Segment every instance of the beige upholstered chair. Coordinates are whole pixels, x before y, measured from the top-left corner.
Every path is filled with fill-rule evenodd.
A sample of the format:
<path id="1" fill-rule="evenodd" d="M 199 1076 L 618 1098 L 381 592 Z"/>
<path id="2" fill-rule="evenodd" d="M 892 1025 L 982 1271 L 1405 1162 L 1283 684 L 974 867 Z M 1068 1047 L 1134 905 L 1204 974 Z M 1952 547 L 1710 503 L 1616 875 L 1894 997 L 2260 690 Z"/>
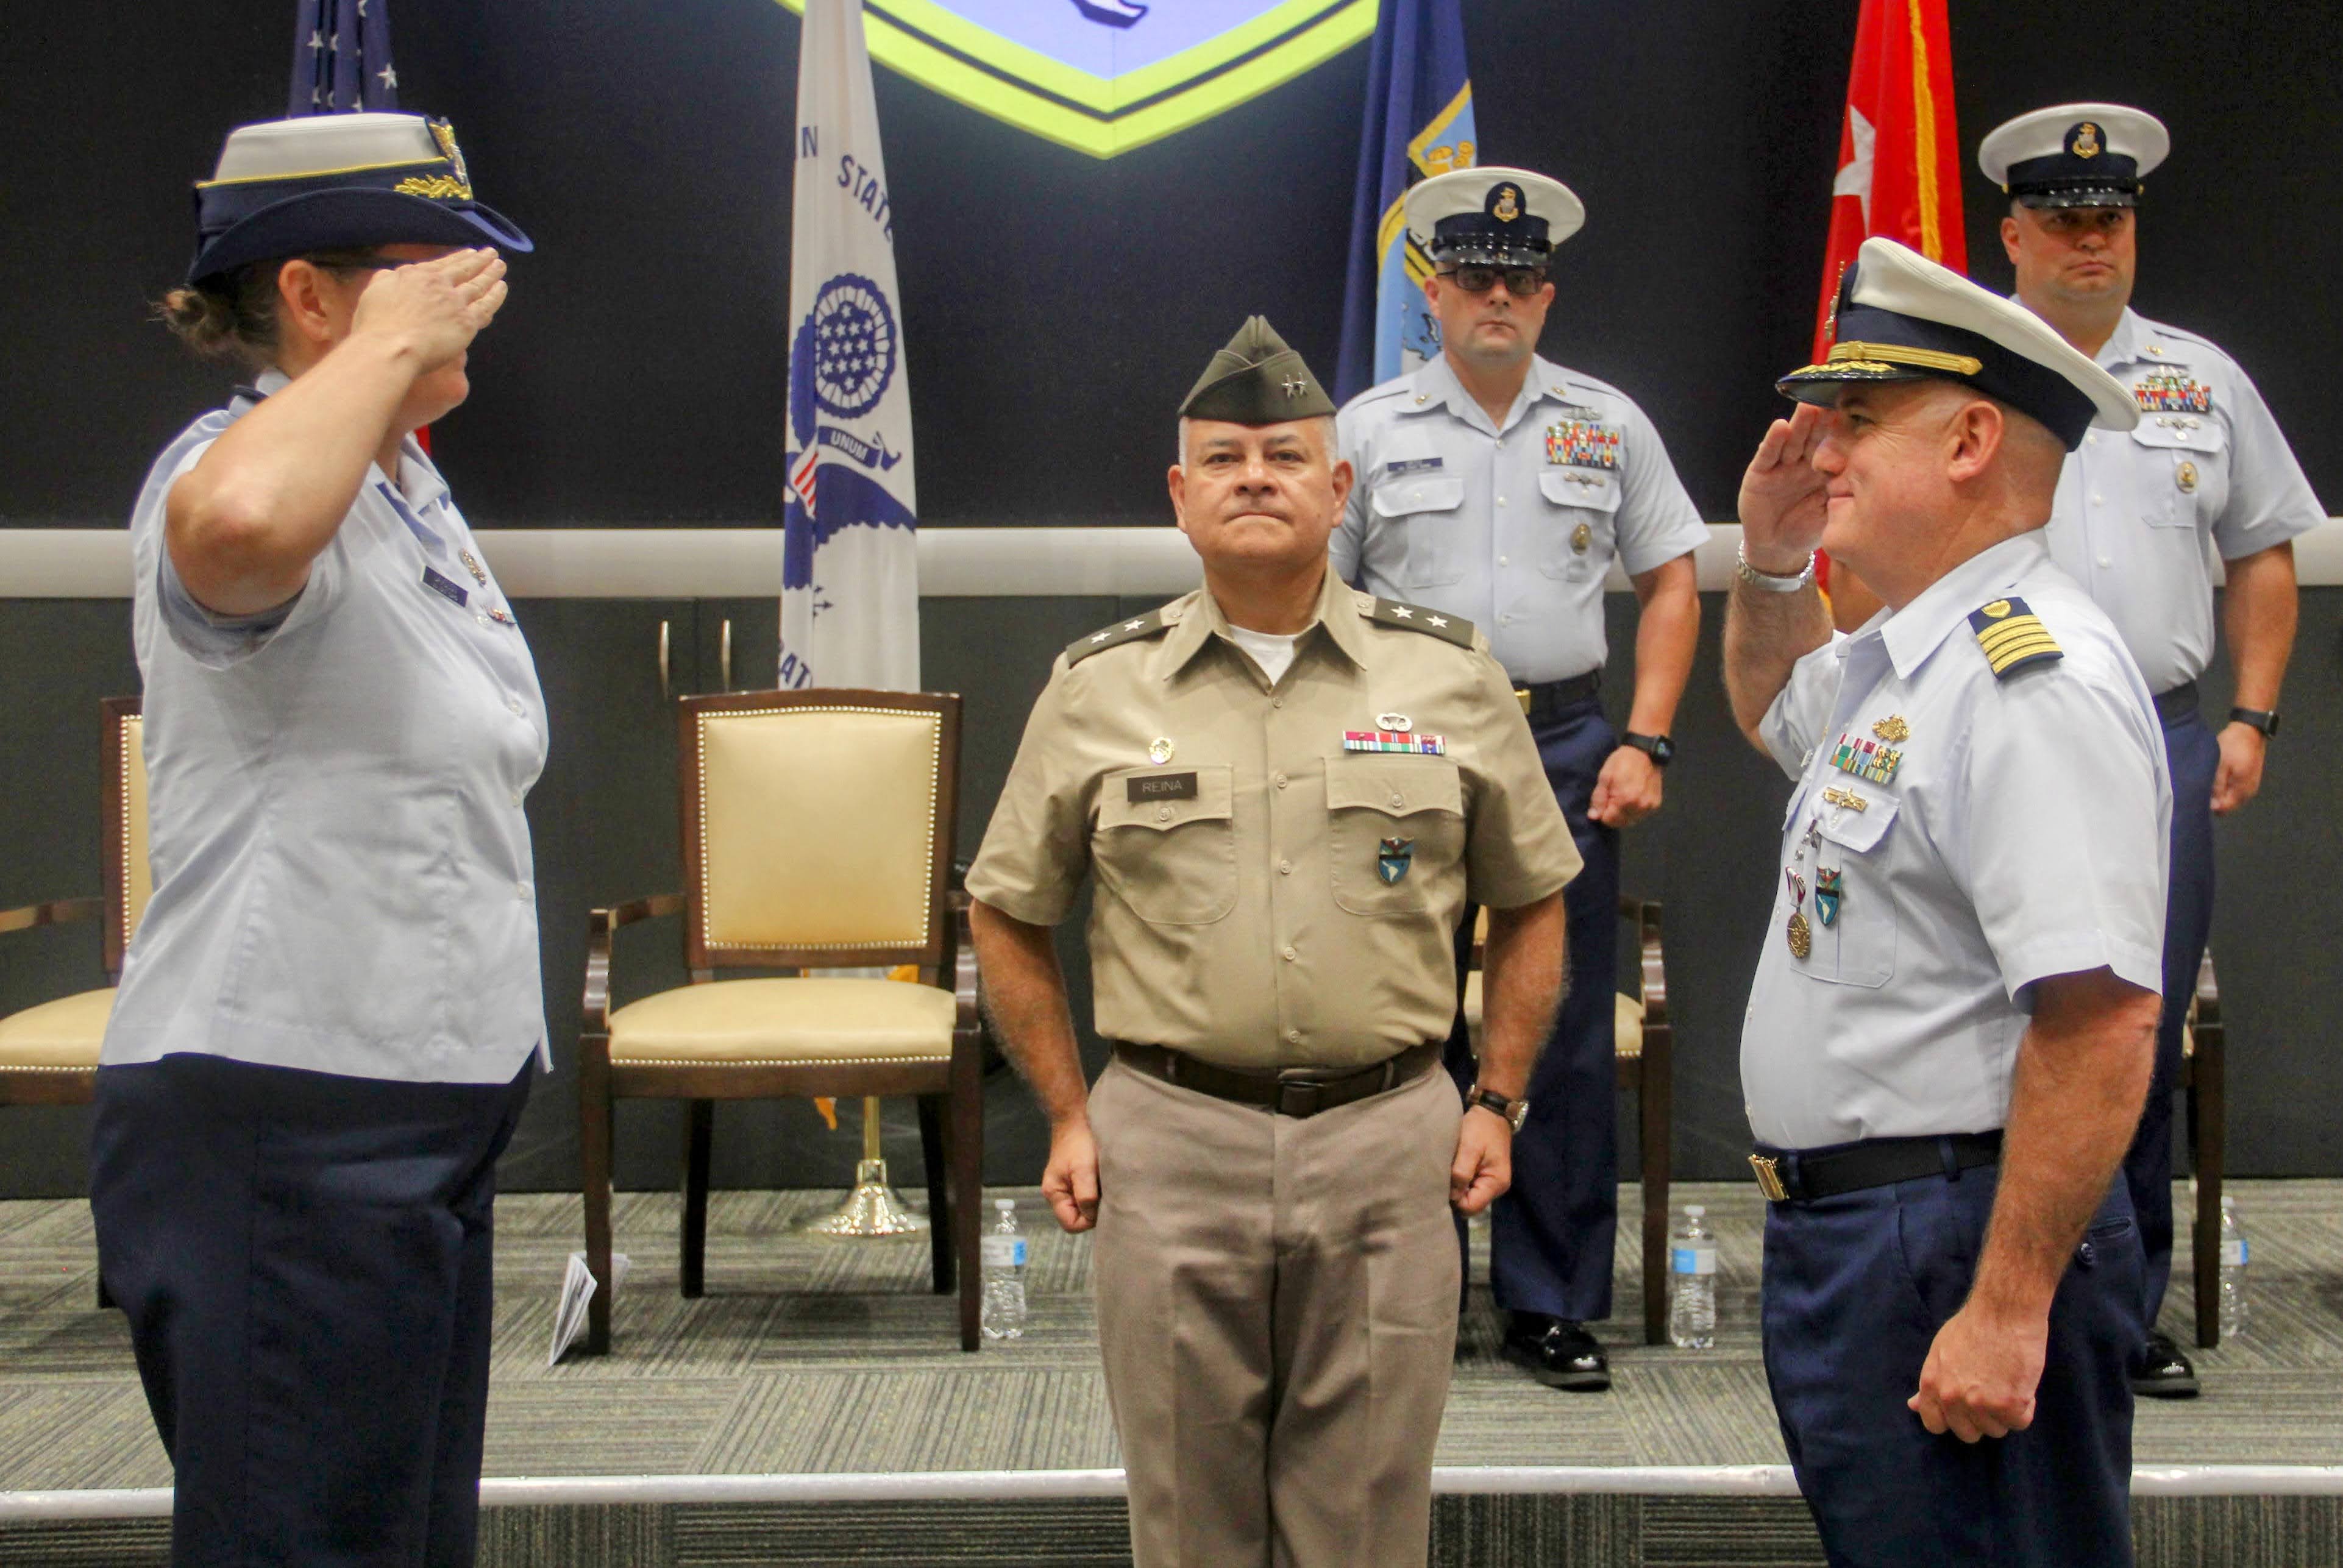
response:
<path id="1" fill-rule="evenodd" d="M 140 699 L 105 699 L 102 709 L 104 770 L 103 804 L 106 834 L 106 893 L 103 899 L 70 899 L 0 912 L 0 933 L 104 917 L 103 952 L 107 986 L 28 1008 L 0 1019 L 0 1104 L 85 1104 L 93 1096 L 100 1050 L 128 941 L 142 917 L 153 886 L 147 856 L 146 776 L 143 753 Z"/>
<path id="2" fill-rule="evenodd" d="M 2209 949 L 2202 955 L 2188 1021 L 2184 1032 L 2180 1086 L 2187 1095 L 2186 1114 L 2195 1181 L 2195 1211 L 2192 1242 L 2197 1344 L 2210 1349 L 2219 1342 L 2218 1310 L 2220 1203 L 2226 1159 L 2226 1034 L 2213 957 Z"/>
<path id="3" fill-rule="evenodd" d="M 817 690 L 694 697 L 680 701 L 679 763 L 686 892 L 592 911 L 580 1059 L 587 1257 L 598 1286 L 590 1302 L 587 1350 L 608 1349 L 612 1105 L 621 1096 L 690 1101 L 679 1275 L 685 1296 L 701 1293 L 712 1105 L 718 1098 L 917 1095 L 930 1185 L 934 1290 L 958 1290 L 962 1349 L 977 1348 L 980 1310 L 978 1250 L 981 1159 L 980 1038 L 964 898 L 949 890 L 956 807 L 960 699 L 953 695 Z M 689 985 L 611 1008 L 613 935 L 636 920 L 680 914 Z M 805 969 L 916 965 L 919 981 L 803 976 Z M 789 971 L 777 978 L 715 979 L 724 968 Z"/>
<path id="4" fill-rule="evenodd" d="M 1673 1030 L 1668 1010 L 1659 903 L 1622 898 L 1620 914 L 1634 927 L 1639 949 L 1639 994 L 1614 993 L 1614 1035 L 1618 1086 L 1634 1091 L 1637 1099 L 1641 1162 L 1644 1331 L 1647 1344 L 1667 1342 L 1666 1271 L 1671 1168 Z M 1475 930 L 1472 963 L 1463 992 L 1463 1012 L 1476 1055 L 1481 1041 L 1483 1001 L 1481 963 L 1488 915 L 1483 909 Z"/>

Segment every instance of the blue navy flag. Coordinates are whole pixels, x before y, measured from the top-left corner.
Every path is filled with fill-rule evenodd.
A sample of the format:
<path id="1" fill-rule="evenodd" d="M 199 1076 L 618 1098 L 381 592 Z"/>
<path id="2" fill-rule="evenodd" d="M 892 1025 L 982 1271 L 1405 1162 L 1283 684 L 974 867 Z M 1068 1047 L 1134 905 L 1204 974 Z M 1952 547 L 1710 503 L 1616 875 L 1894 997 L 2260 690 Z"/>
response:
<path id="1" fill-rule="evenodd" d="M 793 199 L 787 468 L 780 617 L 779 686 L 919 690 L 920 648 L 912 424 L 891 234 L 892 211 L 883 164 L 860 0 L 806 0 L 801 35 Z"/>
<path id="2" fill-rule="evenodd" d="M 391 61 L 387 0 L 298 0 L 287 117 L 335 112 L 390 111 L 397 109 L 397 75 Z"/>
<path id="3" fill-rule="evenodd" d="M 1407 236 L 1402 210 L 1405 192 L 1415 181 L 1476 164 L 1478 146 L 1458 0 L 1383 0 L 1373 38 L 1354 201 L 1336 387 L 1339 401 L 1414 368 L 1439 352 L 1438 332 L 1423 297 L 1422 284 L 1432 269 L 1430 259 Z"/>

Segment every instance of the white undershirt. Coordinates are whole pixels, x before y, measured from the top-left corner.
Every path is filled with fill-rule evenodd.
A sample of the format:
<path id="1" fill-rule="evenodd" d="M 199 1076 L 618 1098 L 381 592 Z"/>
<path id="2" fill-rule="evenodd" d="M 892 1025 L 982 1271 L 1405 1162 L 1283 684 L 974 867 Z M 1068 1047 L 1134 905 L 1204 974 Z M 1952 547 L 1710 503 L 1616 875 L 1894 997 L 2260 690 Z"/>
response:
<path id="1" fill-rule="evenodd" d="M 1298 634 L 1268 634 L 1231 626 L 1229 629 L 1232 639 L 1253 659 L 1273 687 L 1293 661 Z"/>

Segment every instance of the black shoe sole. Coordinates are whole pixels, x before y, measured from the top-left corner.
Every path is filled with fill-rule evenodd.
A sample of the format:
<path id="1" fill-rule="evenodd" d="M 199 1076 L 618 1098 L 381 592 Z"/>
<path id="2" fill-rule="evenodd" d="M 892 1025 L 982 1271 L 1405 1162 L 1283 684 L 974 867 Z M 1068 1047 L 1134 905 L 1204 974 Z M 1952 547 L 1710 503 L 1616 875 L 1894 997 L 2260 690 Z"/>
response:
<path id="1" fill-rule="evenodd" d="M 1544 1367 L 1537 1350 L 1506 1342 L 1500 1352 L 1504 1359 L 1524 1368 L 1540 1383 L 1549 1388 L 1575 1392 L 1606 1392 L 1611 1386 L 1611 1377 L 1607 1370 L 1590 1372 L 1554 1371 Z"/>
<path id="2" fill-rule="evenodd" d="M 2135 1396 L 2173 1400 L 2197 1398 L 2201 1392 L 2198 1381 L 2194 1375 L 2186 1377 L 2149 1378 L 2134 1377 L 2130 1382 Z"/>

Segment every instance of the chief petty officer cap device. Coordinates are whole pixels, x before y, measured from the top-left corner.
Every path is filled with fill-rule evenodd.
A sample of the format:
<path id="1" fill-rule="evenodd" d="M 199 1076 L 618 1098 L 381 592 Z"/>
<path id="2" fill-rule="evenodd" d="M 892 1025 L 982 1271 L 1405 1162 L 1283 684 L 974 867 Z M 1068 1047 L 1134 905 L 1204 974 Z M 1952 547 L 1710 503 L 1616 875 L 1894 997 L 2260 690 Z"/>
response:
<path id="1" fill-rule="evenodd" d="M 2023 206 L 2039 208 L 2135 206 L 2144 187 L 2144 176 L 2164 162 L 2171 146 L 2168 131 L 2157 117 L 2132 107 L 2105 103 L 2078 103 L 2045 108 L 2011 119 L 1987 135 L 1978 147 L 1978 161 L 1984 175 Z"/>
<path id="2" fill-rule="evenodd" d="M 1901 382 L 1934 377 L 1956 381 L 2016 407 L 2044 424 L 2072 451 L 2090 427 L 2129 431 L 2140 417 L 2131 392 L 2029 311 L 1890 239 L 1875 236 L 1866 240 L 1843 278 L 1835 317 L 1837 338 L 1824 362 L 1792 372 L 1776 382 L 1777 390 L 1793 399 L 1830 407 L 1844 385 Z"/>
<path id="3" fill-rule="evenodd" d="M 488 244 L 512 252 L 529 252 L 533 244 L 510 220 L 477 200 L 463 155 L 447 121 L 398 112 L 316 115 L 245 126 L 228 134 L 213 178 L 197 183 L 193 191 L 200 241 L 187 276 L 195 284 L 255 261 L 397 243 L 470 247 Z"/>
<path id="4" fill-rule="evenodd" d="M 1424 180 L 1406 192 L 1403 208 L 1404 224 L 1413 241 L 1437 262 L 1502 266 L 1545 266 L 1553 250 L 1584 226 L 1584 208 L 1578 197 L 1559 181 L 1527 170 L 1493 166 L 1462 169 Z"/>

